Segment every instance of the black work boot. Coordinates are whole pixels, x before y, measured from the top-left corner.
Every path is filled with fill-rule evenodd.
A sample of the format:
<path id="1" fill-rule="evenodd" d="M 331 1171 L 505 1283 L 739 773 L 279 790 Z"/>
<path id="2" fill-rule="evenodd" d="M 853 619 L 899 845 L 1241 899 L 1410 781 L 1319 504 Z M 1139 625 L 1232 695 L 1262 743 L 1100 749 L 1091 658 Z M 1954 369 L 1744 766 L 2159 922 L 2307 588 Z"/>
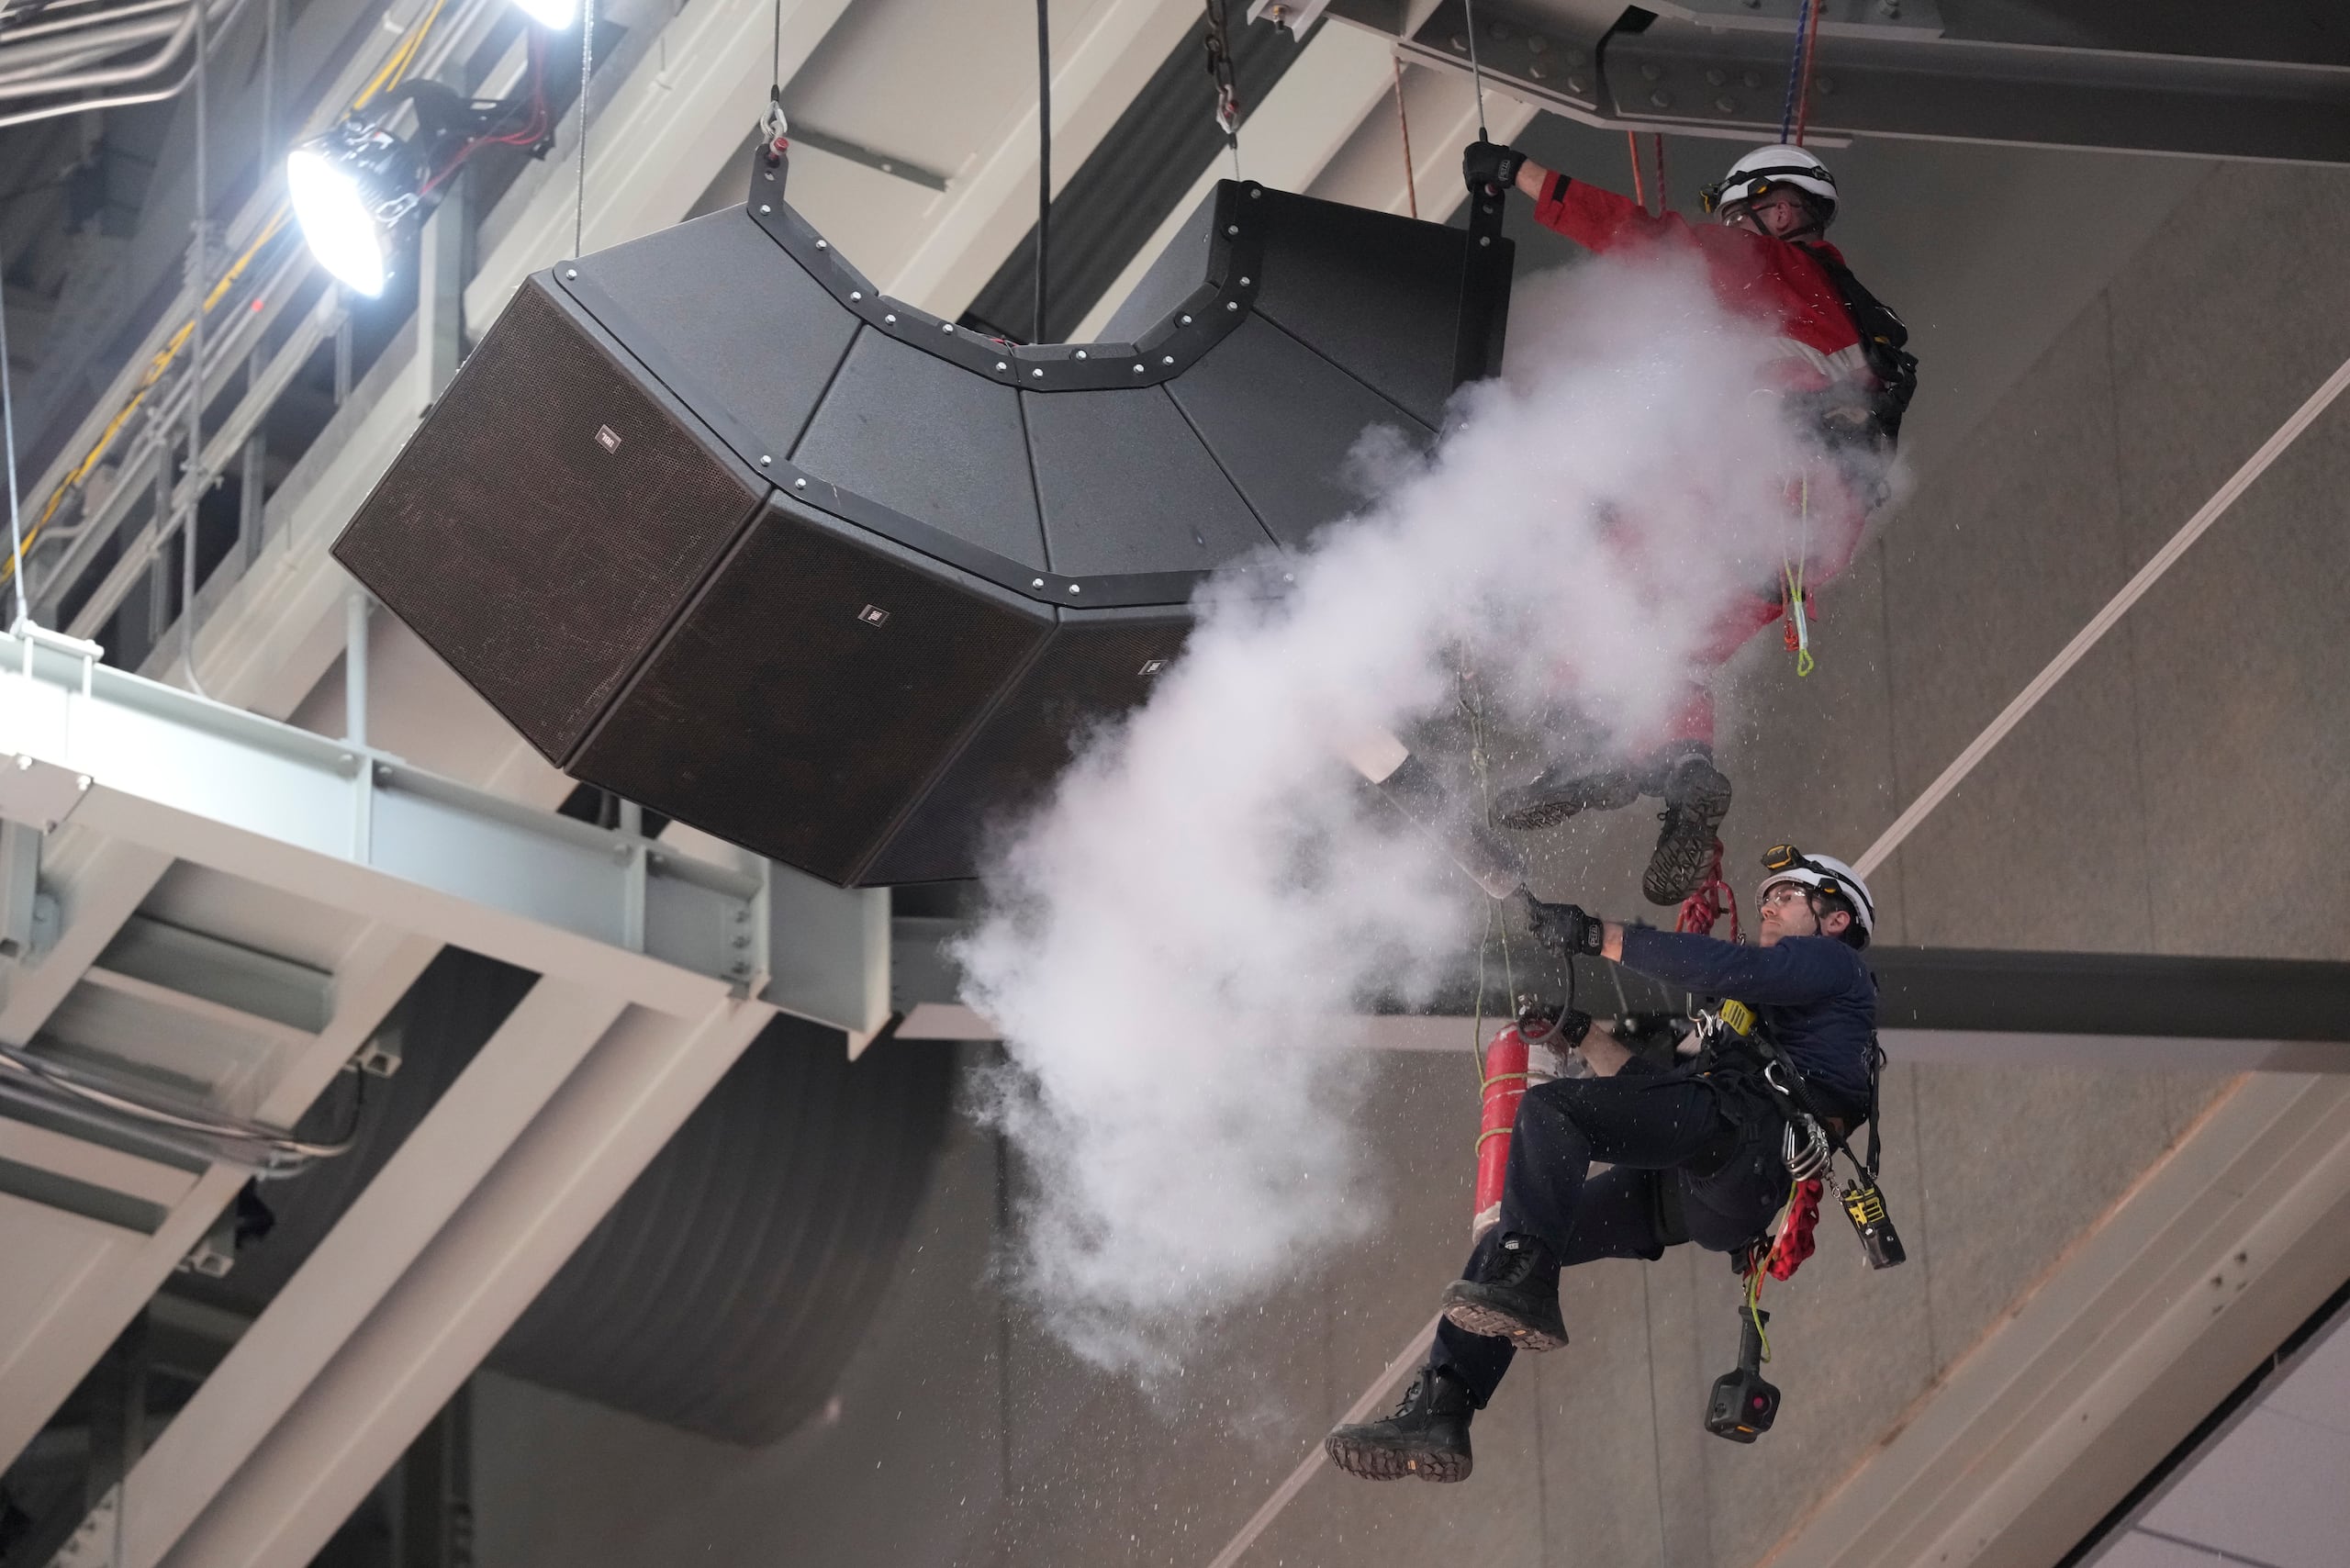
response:
<path id="1" fill-rule="evenodd" d="M 1382 1421 L 1337 1427 L 1326 1438 L 1326 1452 L 1336 1466 L 1352 1475 L 1371 1480 L 1393 1480 L 1415 1474 L 1427 1481 L 1445 1483 L 1465 1480 L 1473 1469 L 1469 1427 L 1475 1409 L 1463 1382 L 1446 1367 L 1427 1367 L 1413 1381 L 1393 1416 Z"/>
<path id="2" fill-rule="evenodd" d="M 1460 1280 L 1447 1287 L 1440 1301 L 1445 1316 L 1461 1329 L 1480 1336 L 1506 1338 L 1518 1350 L 1542 1351 L 1561 1348 L 1568 1342 L 1558 1299 L 1559 1266 L 1547 1247 L 1531 1236 L 1513 1234 L 1505 1237 L 1478 1278 Z"/>
<path id="3" fill-rule="evenodd" d="M 1711 868 L 1718 833 L 1731 803 L 1731 782 L 1714 767 L 1710 755 L 1701 751 L 1673 763 L 1662 780 L 1664 806 L 1658 842 L 1643 879 L 1643 894 L 1652 903 L 1667 906 L 1679 905 L 1704 884 Z"/>
<path id="4" fill-rule="evenodd" d="M 1639 796 L 1639 775 L 1625 767 L 1595 766 L 1585 757 L 1554 762 L 1528 783 L 1502 790 L 1494 798 L 1495 820 L 1504 827 L 1520 831 L 1533 831 L 1551 827 L 1584 811 L 1611 811 L 1628 806 Z"/>

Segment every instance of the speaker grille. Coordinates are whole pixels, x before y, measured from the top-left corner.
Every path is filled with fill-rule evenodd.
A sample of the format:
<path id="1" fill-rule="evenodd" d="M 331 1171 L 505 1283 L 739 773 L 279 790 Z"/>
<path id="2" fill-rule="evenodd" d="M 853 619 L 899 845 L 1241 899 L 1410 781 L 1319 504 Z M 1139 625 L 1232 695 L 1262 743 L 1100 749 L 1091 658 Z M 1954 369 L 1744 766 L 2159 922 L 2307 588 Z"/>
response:
<path id="1" fill-rule="evenodd" d="M 1050 632 L 1053 612 L 817 513 L 773 504 L 753 525 L 584 745 L 574 773 L 727 839 L 839 883 L 851 883 L 969 729 Z"/>
<path id="2" fill-rule="evenodd" d="M 520 291 L 334 548 L 336 555 L 550 759 L 564 765 L 598 714 L 751 515 L 757 492 L 694 420 L 632 365 L 624 365 L 535 277 Z"/>

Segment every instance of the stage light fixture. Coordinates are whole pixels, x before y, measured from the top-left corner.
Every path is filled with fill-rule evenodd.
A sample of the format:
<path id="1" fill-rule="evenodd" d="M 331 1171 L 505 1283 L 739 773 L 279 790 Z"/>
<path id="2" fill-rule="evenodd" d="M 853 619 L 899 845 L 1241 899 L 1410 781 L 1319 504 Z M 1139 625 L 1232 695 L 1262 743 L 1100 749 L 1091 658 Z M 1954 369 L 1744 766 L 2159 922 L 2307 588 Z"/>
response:
<path id="1" fill-rule="evenodd" d="M 405 141 L 382 128 L 345 124 L 299 145 L 287 156 L 286 174 L 289 199 L 306 240 L 318 262 L 353 291 L 371 297 L 380 295 L 394 269 L 404 225 L 420 205 L 421 167 L 417 154 Z"/>

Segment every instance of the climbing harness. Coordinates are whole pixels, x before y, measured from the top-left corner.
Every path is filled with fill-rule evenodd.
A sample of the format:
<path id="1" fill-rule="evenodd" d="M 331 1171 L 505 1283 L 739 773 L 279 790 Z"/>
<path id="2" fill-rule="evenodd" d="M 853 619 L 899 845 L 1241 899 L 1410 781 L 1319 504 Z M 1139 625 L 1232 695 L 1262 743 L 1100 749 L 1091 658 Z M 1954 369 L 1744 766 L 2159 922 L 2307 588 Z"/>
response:
<path id="1" fill-rule="evenodd" d="M 1806 243 L 1802 247 L 1823 270 L 1857 331 L 1863 358 L 1877 385 L 1866 406 L 1866 420 L 1859 431 L 1876 450 L 1888 452 L 1897 444 L 1902 421 L 1916 391 L 1919 357 L 1907 350 L 1908 330 L 1900 317 L 1866 289 L 1840 260 L 1823 246 Z M 1841 434 L 1841 424 L 1823 420 L 1822 426 L 1833 441 Z"/>

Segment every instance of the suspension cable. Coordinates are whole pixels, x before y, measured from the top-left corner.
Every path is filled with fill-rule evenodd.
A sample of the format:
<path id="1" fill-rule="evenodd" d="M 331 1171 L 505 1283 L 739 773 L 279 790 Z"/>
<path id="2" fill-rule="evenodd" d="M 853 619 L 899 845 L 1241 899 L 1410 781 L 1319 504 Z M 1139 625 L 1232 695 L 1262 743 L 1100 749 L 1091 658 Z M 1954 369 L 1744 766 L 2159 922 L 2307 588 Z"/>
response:
<path id="1" fill-rule="evenodd" d="M 1038 183 L 1034 286 L 1034 323 L 1031 342 L 1042 343 L 1047 341 L 1048 277 L 1047 274 L 1049 214 L 1051 203 L 1051 61 L 1048 0 L 1036 0 L 1036 23 L 1038 85 Z"/>
<path id="2" fill-rule="evenodd" d="M 583 0 L 581 18 L 582 37 L 580 87 L 576 108 L 578 161 L 576 185 L 574 258 L 584 251 L 584 227 L 588 153 L 588 95 L 592 71 L 593 0 Z"/>
<path id="3" fill-rule="evenodd" d="M 194 218 L 191 228 L 188 281 L 192 305 L 189 364 L 185 374 L 189 391 L 185 480 L 187 490 L 180 532 L 182 594 L 181 610 L 183 663 L 190 689 L 200 698 L 207 696 L 197 671 L 198 514 L 206 485 L 202 456 L 202 421 L 206 400 L 207 354 L 205 326 L 211 272 L 207 148 L 208 47 L 205 0 L 196 0 L 194 74 Z M 160 549 L 165 519 L 157 519 L 157 537 Z M 156 562 L 158 574 L 167 570 L 166 561 Z"/>
<path id="4" fill-rule="evenodd" d="M 1398 54 L 1390 60 L 1393 72 L 1394 99 L 1401 139 L 1409 216 L 1416 219 L 1419 217 L 1416 200 L 1416 177 L 1404 95 L 1401 58 Z"/>
<path id="5" fill-rule="evenodd" d="M 1474 15 L 1473 0 L 1463 0 L 1464 26 L 1474 88 L 1480 141 L 1490 141 L 1490 137 L 1486 121 L 1484 84 L 1477 45 L 1477 32 Z"/>

